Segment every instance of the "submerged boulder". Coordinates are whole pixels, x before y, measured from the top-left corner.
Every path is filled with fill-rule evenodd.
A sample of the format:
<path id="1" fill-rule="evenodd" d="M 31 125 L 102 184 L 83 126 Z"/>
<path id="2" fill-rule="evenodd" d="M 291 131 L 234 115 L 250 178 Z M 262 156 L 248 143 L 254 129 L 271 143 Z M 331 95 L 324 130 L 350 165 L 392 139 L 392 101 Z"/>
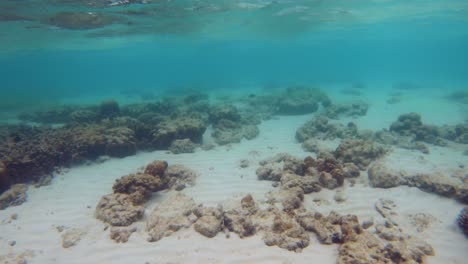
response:
<path id="1" fill-rule="evenodd" d="M 97 206 L 95 212 L 96 218 L 113 226 L 128 226 L 142 218 L 144 213 L 144 206 L 134 205 L 131 198 L 128 194 L 117 193 L 113 193 L 102 197 Z"/>
<path id="2" fill-rule="evenodd" d="M 146 201 L 151 193 L 162 189 L 164 185 L 159 177 L 143 173 L 137 173 L 128 175 L 116 180 L 114 184 L 113 189 L 114 193 L 120 193 L 129 194 L 130 198 L 134 204 L 141 204 Z"/>
<path id="3" fill-rule="evenodd" d="M 308 121 L 303 125 L 296 131 L 296 138 L 299 142 L 303 142 L 309 139 L 325 139 L 348 138 L 358 138 L 362 136 L 356 125 L 352 121 L 345 126 L 339 123 L 331 123 L 327 117 L 323 116 L 319 116 L 309 121 Z"/>
<path id="4" fill-rule="evenodd" d="M 384 147 L 371 141 L 361 140 L 344 140 L 338 147 L 335 151 L 335 157 L 343 162 L 349 162 L 353 163 L 357 166 L 362 170 L 365 170 L 370 163 L 378 158 L 382 157 L 388 150 Z"/>
<path id="5" fill-rule="evenodd" d="M 412 187 L 416 187 L 424 191 L 437 194 L 448 197 L 452 197 L 467 205 L 468 202 L 468 184 L 460 177 L 456 175 L 451 175 L 447 173 L 436 172 L 432 173 L 426 173 L 416 172 L 410 173 L 406 171 L 388 166 L 384 161 L 380 160 L 376 162 L 369 168 L 368 173 L 369 181 L 371 186 L 377 188 L 390 188 L 405 185 Z"/>
<path id="6" fill-rule="evenodd" d="M 206 131 L 207 125 L 203 120 L 199 118 L 185 117 L 179 117 L 172 119 L 167 119 L 162 122 L 153 130 L 151 143 L 154 147 L 162 149 L 167 149 L 174 140 L 179 139 L 189 139 L 195 143 L 201 143 L 203 134 Z"/>
<path id="7" fill-rule="evenodd" d="M 331 102 L 328 96 L 324 92 L 319 89 L 315 88 L 299 87 L 290 87 L 283 96 L 279 99 L 277 109 L 277 114 L 294 115 L 298 115 L 316 112 L 319 107 L 319 102 L 325 107 L 331 106 Z"/>

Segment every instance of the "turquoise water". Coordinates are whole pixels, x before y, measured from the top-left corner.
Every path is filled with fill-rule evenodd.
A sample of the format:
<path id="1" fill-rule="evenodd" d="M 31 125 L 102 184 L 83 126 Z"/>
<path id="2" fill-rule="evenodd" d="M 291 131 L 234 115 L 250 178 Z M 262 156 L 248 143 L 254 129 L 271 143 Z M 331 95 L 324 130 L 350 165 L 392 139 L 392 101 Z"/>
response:
<path id="1" fill-rule="evenodd" d="M 317 263 L 425 263 L 425 254 L 430 263 L 466 263 L 468 224 L 468 0 L 4 0 L 0 2 L 0 263 L 240 263 L 306 263 L 313 259 Z M 183 226 L 188 228 L 214 240 L 175 231 Z M 234 200 L 239 207 L 229 208 Z M 345 216 L 337 219 L 331 212 Z"/>
<path id="2" fill-rule="evenodd" d="M 0 77 L 1 89 L 11 98 L 34 104 L 34 100 L 26 100 L 32 97 L 41 101 L 56 101 L 64 98 L 85 95 L 105 95 L 128 90 L 151 91 L 181 89 L 250 89 L 254 87 L 277 87 L 295 84 L 318 85 L 325 89 L 333 84 L 350 85 L 354 83 L 369 84 L 366 88 L 373 89 L 401 82 L 412 83 L 425 87 L 460 90 L 468 87 L 468 31 L 467 4 L 463 1 L 410 1 L 298 1 L 153 1 L 147 4 L 135 4 L 113 7 L 104 7 L 111 1 L 24 1 L 20 4 L 13 1 L 4 2 L 3 19 L 0 23 L 1 31 Z M 119 20 L 110 25 L 89 29 L 69 29 L 54 25 L 49 18 L 61 11 L 83 11 L 115 16 L 119 13 Z M 11 18 L 13 13 L 20 18 Z M 121 15 L 130 12 L 135 15 Z"/>

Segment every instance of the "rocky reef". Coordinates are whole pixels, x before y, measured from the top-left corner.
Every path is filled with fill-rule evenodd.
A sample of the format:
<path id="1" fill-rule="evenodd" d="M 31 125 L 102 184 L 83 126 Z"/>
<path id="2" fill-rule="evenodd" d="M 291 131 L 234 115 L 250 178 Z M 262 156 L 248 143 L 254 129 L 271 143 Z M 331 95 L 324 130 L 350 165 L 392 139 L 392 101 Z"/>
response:
<path id="1" fill-rule="evenodd" d="M 357 117 L 364 116 L 367 114 L 368 108 L 369 107 L 367 103 L 363 102 L 352 102 L 354 103 L 340 104 L 334 104 L 330 106 L 325 109 L 325 116 L 326 116 L 331 119 L 338 119 L 342 117 Z"/>
<path id="2" fill-rule="evenodd" d="M 170 188 L 176 190 L 181 190 L 188 186 L 194 185 L 196 173 L 183 166 L 179 165 L 171 165 L 170 167 L 166 161 L 154 161 L 146 166 L 144 172 L 127 175 L 116 180 L 113 186 L 113 193 L 103 196 L 96 207 L 95 213 L 96 218 L 113 226 L 129 226 L 134 222 L 140 220 L 144 213 L 145 209 L 143 205 L 149 199 L 151 194 L 155 192 Z"/>
<path id="3" fill-rule="evenodd" d="M 213 129 L 212 135 L 215 140 L 217 144 L 223 145 L 231 143 L 236 143 L 240 142 L 244 138 L 248 140 L 252 139 L 258 136 L 259 130 L 255 123 L 252 123 L 253 120 L 249 120 L 248 118 L 241 116 L 237 108 L 231 105 L 219 105 L 213 107 L 210 111 L 209 121 L 213 124 Z"/>
<path id="4" fill-rule="evenodd" d="M 334 156 L 339 160 L 346 163 L 352 163 L 359 167 L 361 170 L 365 170 L 369 165 L 373 161 L 381 157 L 386 154 L 387 150 L 384 146 L 380 145 L 369 140 L 344 140 L 337 148 L 334 153 Z"/>
<path id="5" fill-rule="evenodd" d="M 187 153 L 191 153 L 195 152 L 196 145 L 189 139 L 177 139 L 173 141 L 169 147 L 169 151 L 173 153 L 174 154 Z"/>
<path id="6" fill-rule="evenodd" d="M 284 188 L 300 188 L 305 193 L 318 192 L 323 188 L 334 189 L 342 185 L 345 178 L 351 178 L 359 176 L 360 172 L 358 167 L 351 163 L 343 163 L 331 156 L 326 156 L 315 159 L 309 156 L 302 160 L 291 156 L 287 154 L 279 154 L 274 157 L 260 162 L 260 166 L 256 172 L 259 180 L 279 181 Z"/>
<path id="7" fill-rule="evenodd" d="M 420 114 L 414 113 L 407 113 L 399 116 L 398 120 L 392 123 L 390 127 L 390 131 L 402 136 L 410 137 L 412 140 L 425 142 L 436 145 L 443 146 L 447 145 L 446 140 L 462 144 L 468 144 L 468 124 L 461 124 L 449 126 L 441 126 L 441 127 L 423 124 Z"/>
<path id="8" fill-rule="evenodd" d="M 277 114 L 286 115 L 298 115 L 311 113 L 316 112 L 319 108 L 320 103 L 323 107 L 327 107 L 331 105 L 331 100 L 324 92 L 317 88 L 312 88 L 299 86 L 297 87 L 292 87 L 288 88 L 284 94 L 279 98 L 277 106 Z"/>
<path id="9" fill-rule="evenodd" d="M 434 255 L 434 250 L 430 245 L 416 237 L 405 234 L 399 225 L 396 217 L 395 206 L 387 205 L 392 201 L 382 200 L 376 203 L 376 210 L 382 215 L 383 223 L 377 225 L 365 223 L 360 223 L 358 217 L 354 215 L 341 215 L 333 211 L 326 216 L 320 213 L 306 210 L 303 205 L 303 192 L 296 188 L 275 192 L 270 194 L 271 199 L 267 201 L 268 206 L 262 205 L 255 201 L 251 195 L 244 196 L 241 201 L 228 204 L 224 207 L 206 207 L 197 204 L 188 196 L 178 193 L 170 196 L 156 207 L 151 213 L 146 222 L 146 228 L 149 242 L 156 242 L 181 230 L 193 227 L 195 231 L 206 237 L 211 238 L 223 233 L 228 239 L 231 232 L 236 234 L 241 238 L 257 235 L 261 235 L 265 245 L 277 247 L 292 251 L 299 252 L 311 243 L 310 233 L 313 233 L 321 244 L 339 244 L 337 263 L 423 263 L 426 256 Z"/>
<path id="10" fill-rule="evenodd" d="M 62 106 L 34 112 L 20 114 L 20 118 L 26 121 L 38 122 L 46 124 L 55 123 L 66 123 L 60 127 L 21 125 L 0 126 L 0 191 L 6 190 L 11 184 L 20 183 L 38 183 L 53 173 L 57 168 L 75 165 L 94 160 L 101 156 L 124 157 L 135 154 L 137 150 L 168 149 L 173 141 L 187 139 L 196 143 L 201 143 L 203 134 L 208 126 L 208 110 L 201 106 L 196 112 L 192 109 L 198 107 L 199 102 L 189 103 L 179 107 L 171 106 L 172 101 L 136 105 L 132 107 L 120 107 L 115 100 L 107 100 L 96 106 Z"/>
<path id="11" fill-rule="evenodd" d="M 319 139 L 330 140 L 338 138 L 342 139 L 347 138 L 359 138 L 364 137 L 368 134 L 362 131 L 358 131 L 357 127 L 354 123 L 350 122 L 345 126 L 340 123 L 331 123 L 327 117 L 323 116 L 319 116 L 307 122 L 296 130 L 296 138 L 299 142 L 303 142 L 309 139 Z"/>
<path id="12" fill-rule="evenodd" d="M 452 197 L 466 204 L 468 203 L 468 185 L 465 179 L 466 175 L 459 177 L 455 175 L 453 176 L 437 173 L 411 173 L 405 172 L 397 168 L 390 168 L 382 161 L 377 161 L 369 168 L 368 173 L 369 181 L 372 187 L 383 188 L 390 188 L 405 185 L 418 188 L 425 191 L 448 197 Z"/>

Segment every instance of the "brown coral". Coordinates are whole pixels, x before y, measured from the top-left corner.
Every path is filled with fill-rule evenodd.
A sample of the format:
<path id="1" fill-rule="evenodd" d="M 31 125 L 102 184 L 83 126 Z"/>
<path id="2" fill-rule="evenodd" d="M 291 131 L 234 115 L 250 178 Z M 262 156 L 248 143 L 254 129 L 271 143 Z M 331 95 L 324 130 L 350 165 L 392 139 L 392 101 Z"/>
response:
<path id="1" fill-rule="evenodd" d="M 371 141 L 361 140 L 344 140 L 338 147 L 335 151 L 334 154 L 340 161 L 345 162 L 349 162 L 353 163 L 357 166 L 362 170 L 366 170 L 370 163 L 386 154 L 387 149 L 380 145 L 376 144 Z"/>
<path id="2" fill-rule="evenodd" d="M 149 174 L 155 176 L 163 176 L 168 166 L 168 163 L 165 161 L 155 160 L 146 166 L 145 171 L 146 174 Z"/>
<path id="3" fill-rule="evenodd" d="M 158 176 L 153 176 L 148 174 L 142 173 L 132 174 L 128 175 L 116 180 L 113 186 L 114 193 L 120 193 L 129 194 L 130 198 L 134 204 L 140 204 L 145 202 L 151 193 L 163 189 L 163 184 Z"/>
<path id="4" fill-rule="evenodd" d="M 114 226 L 127 226 L 138 220 L 142 218 L 145 209 L 141 206 L 135 206 L 132 201 L 131 197 L 127 194 L 115 193 L 117 194 L 110 194 L 103 196 L 96 207 L 96 218 L 102 221 L 110 224 Z"/>

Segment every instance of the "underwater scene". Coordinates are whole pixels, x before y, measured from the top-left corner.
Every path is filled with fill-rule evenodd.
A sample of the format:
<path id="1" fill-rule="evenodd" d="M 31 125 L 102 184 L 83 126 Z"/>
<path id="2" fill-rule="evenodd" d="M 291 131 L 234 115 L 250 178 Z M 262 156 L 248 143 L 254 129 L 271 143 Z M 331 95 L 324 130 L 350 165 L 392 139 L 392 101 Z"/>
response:
<path id="1" fill-rule="evenodd" d="M 416 264 L 466 264 L 468 257 L 468 0 L 43 0 L 1 0 L 0 13 L 0 263 L 139 263 L 143 264 L 224 263 Z"/>

